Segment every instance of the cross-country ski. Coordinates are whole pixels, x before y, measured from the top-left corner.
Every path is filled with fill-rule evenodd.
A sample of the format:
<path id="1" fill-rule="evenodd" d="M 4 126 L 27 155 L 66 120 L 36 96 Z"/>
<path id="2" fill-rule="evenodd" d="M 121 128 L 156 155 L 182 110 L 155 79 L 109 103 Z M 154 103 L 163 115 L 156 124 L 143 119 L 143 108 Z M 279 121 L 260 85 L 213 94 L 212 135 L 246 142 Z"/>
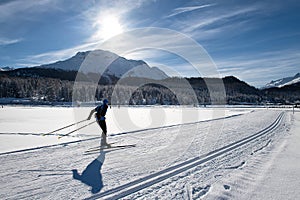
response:
<path id="1" fill-rule="evenodd" d="M 101 146 L 97 148 L 94 148 L 86 150 L 85 153 L 95 152 L 108 149 L 108 150 L 111 149 L 123 149 L 127 148 L 136 147 L 136 144 L 128 144 L 124 145 L 113 145 L 105 146 Z"/>

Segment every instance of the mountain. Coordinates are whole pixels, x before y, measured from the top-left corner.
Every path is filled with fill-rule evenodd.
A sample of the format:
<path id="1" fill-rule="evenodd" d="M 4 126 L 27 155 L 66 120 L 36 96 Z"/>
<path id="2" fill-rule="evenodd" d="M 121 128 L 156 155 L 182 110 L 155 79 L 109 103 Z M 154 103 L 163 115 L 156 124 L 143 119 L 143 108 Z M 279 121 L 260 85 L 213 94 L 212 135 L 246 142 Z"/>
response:
<path id="1" fill-rule="evenodd" d="M 4 67 L 0 68 L 0 71 L 10 71 L 15 69 L 11 67 L 6 66 L 8 67 Z"/>
<path id="2" fill-rule="evenodd" d="M 225 87 L 227 103 L 230 104 L 245 104 L 243 105 L 250 104 L 260 104 L 261 100 L 262 100 L 262 96 L 259 90 L 243 81 L 242 81 L 237 78 L 233 76 L 228 76 L 222 79 Z"/>
<path id="3" fill-rule="evenodd" d="M 157 67 L 153 67 L 151 68 L 145 63 L 136 68 L 134 68 L 130 70 L 124 74 L 124 77 L 137 77 L 150 78 L 155 80 L 159 80 L 163 79 L 168 78 L 166 74 L 158 68 Z"/>
<path id="4" fill-rule="evenodd" d="M 263 89 L 265 89 L 275 87 L 280 88 L 285 86 L 294 84 L 300 82 L 300 73 L 297 73 L 296 75 L 292 77 L 288 77 L 280 79 L 273 81 L 272 81 L 262 88 Z"/>
<path id="5" fill-rule="evenodd" d="M 284 104 L 298 104 L 299 106 L 300 100 L 300 82 L 295 82 L 297 83 L 290 84 L 280 87 L 274 87 L 261 90 L 263 94 L 263 95 L 267 97 L 268 102 Z"/>
<path id="6" fill-rule="evenodd" d="M 79 52 L 74 56 L 66 60 L 44 65 L 38 66 L 35 68 L 61 69 L 67 71 L 79 71 L 86 74 L 91 73 L 96 73 L 101 74 L 105 77 L 115 77 L 119 78 L 124 77 L 132 77 L 151 78 L 157 80 L 168 78 L 168 77 L 164 72 L 159 69 L 155 67 L 149 67 L 147 63 L 141 60 L 127 60 L 126 58 L 118 56 L 118 55 L 108 51 L 98 50 L 93 51 Z"/>

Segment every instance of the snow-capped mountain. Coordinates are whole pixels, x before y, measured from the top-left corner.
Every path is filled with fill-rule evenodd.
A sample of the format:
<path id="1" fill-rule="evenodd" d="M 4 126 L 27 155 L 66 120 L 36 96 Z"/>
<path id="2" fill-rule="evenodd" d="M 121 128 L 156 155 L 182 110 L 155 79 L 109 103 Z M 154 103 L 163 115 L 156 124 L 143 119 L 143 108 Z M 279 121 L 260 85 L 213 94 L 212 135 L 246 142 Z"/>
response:
<path id="1" fill-rule="evenodd" d="M 95 51 L 79 52 L 74 56 L 66 60 L 44 65 L 38 66 L 40 68 L 47 68 L 62 69 L 68 71 L 74 70 L 75 71 L 80 71 L 84 73 L 100 73 L 104 76 L 114 76 L 119 78 L 128 76 L 135 77 L 148 78 L 160 80 L 168 77 L 163 71 L 155 67 L 151 67 L 145 62 L 141 60 L 127 60 L 126 58 L 118 56 L 118 55 L 108 51 L 98 50 L 93 50 Z"/>
<path id="2" fill-rule="evenodd" d="M 265 85 L 267 86 L 263 87 L 265 89 L 275 87 L 279 88 L 283 87 L 287 85 L 290 85 L 300 82 L 300 73 L 297 73 L 296 75 L 292 77 L 288 77 L 280 79 L 273 81 L 272 81 L 269 83 Z"/>
<path id="3" fill-rule="evenodd" d="M 8 67 L 4 67 L 0 68 L 0 71 L 10 71 L 15 69 L 11 67 L 6 66 Z"/>
<path id="4" fill-rule="evenodd" d="M 167 78 L 166 74 L 162 71 L 159 68 L 155 67 L 150 68 L 147 64 L 143 64 L 135 68 L 134 68 L 130 70 L 124 74 L 124 77 L 145 77 L 157 80 L 159 80 L 163 78 Z"/>

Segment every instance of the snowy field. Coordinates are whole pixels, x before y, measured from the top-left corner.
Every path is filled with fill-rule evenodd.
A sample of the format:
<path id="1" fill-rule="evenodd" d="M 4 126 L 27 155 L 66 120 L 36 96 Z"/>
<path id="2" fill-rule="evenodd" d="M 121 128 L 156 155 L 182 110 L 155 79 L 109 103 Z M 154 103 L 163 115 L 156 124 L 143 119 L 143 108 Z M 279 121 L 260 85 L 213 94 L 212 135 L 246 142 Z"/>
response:
<path id="1" fill-rule="evenodd" d="M 175 107 L 112 108 L 108 110 L 107 119 L 109 134 L 108 141 L 116 145 L 135 144 L 135 147 L 110 149 L 86 152 L 89 148 L 98 146 L 100 129 L 93 119 L 89 121 L 46 136 L 41 135 L 64 126 L 77 122 L 86 118 L 91 108 L 27 107 L 6 107 L 1 110 L 0 120 L 1 134 L 1 178 L 0 199 L 155 199 L 299 199 L 300 156 L 298 149 L 300 142 L 299 132 L 300 126 L 300 113 L 297 109 L 294 115 L 289 109 L 243 108 L 207 108 Z M 92 124 L 59 140 L 57 135 L 65 134 L 88 123 Z"/>
<path id="2" fill-rule="evenodd" d="M 84 122 L 76 126 L 72 126 L 45 136 L 43 134 L 48 133 L 87 118 L 92 108 L 49 107 L 4 107 L 0 112 L 0 136 L 1 140 L 0 153 L 24 149 L 25 148 L 31 148 L 60 143 L 64 143 L 77 140 L 100 136 L 101 131 L 97 123 L 93 123 L 90 125 L 71 134 L 67 137 L 58 138 L 57 134 L 65 134 L 81 127 L 95 121 L 93 118 L 89 121 Z M 183 124 L 233 116 L 252 111 L 250 110 L 242 110 L 218 108 L 195 108 L 173 107 L 123 107 L 119 108 L 113 107 L 108 110 L 107 117 L 108 134 L 110 135 L 133 131 Z"/>

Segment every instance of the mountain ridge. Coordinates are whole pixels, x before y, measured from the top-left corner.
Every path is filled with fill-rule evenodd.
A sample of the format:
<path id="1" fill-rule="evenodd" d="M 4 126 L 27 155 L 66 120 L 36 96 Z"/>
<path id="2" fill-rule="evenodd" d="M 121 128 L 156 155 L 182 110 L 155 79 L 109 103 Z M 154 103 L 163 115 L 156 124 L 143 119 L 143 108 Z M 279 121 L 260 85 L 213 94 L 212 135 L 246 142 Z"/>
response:
<path id="1" fill-rule="evenodd" d="M 296 75 L 289 77 L 287 77 L 275 80 L 274 82 L 272 79 L 272 81 L 268 83 L 263 87 L 260 89 L 266 89 L 275 87 L 277 88 L 281 88 L 285 86 L 294 84 L 300 82 L 300 73 L 297 73 Z"/>
<path id="2" fill-rule="evenodd" d="M 67 71 L 79 71 L 86 74 L 91 73 L 97 73 L 102 75 L 100 76 L 109 77 L 114 76 L 120 78 L 124 76 L 130 76 L 147 78 L 151 78 L 157 80 L 163 79 L 168 77 L 163 71 L 157 68 L 151 68 L 145 61 L 141 60 L 137 60 L 127 59 L 109 51 L 101 50 L 92 50 L 94 51 L 79 52 L 75 55 L 68 59 L 48 64 L 44 64 L 39 66 L 35 66 L 35 68 L 40 68 L 61 69 Z M 148 73 L 142 73 L 146 71 Z"/>

